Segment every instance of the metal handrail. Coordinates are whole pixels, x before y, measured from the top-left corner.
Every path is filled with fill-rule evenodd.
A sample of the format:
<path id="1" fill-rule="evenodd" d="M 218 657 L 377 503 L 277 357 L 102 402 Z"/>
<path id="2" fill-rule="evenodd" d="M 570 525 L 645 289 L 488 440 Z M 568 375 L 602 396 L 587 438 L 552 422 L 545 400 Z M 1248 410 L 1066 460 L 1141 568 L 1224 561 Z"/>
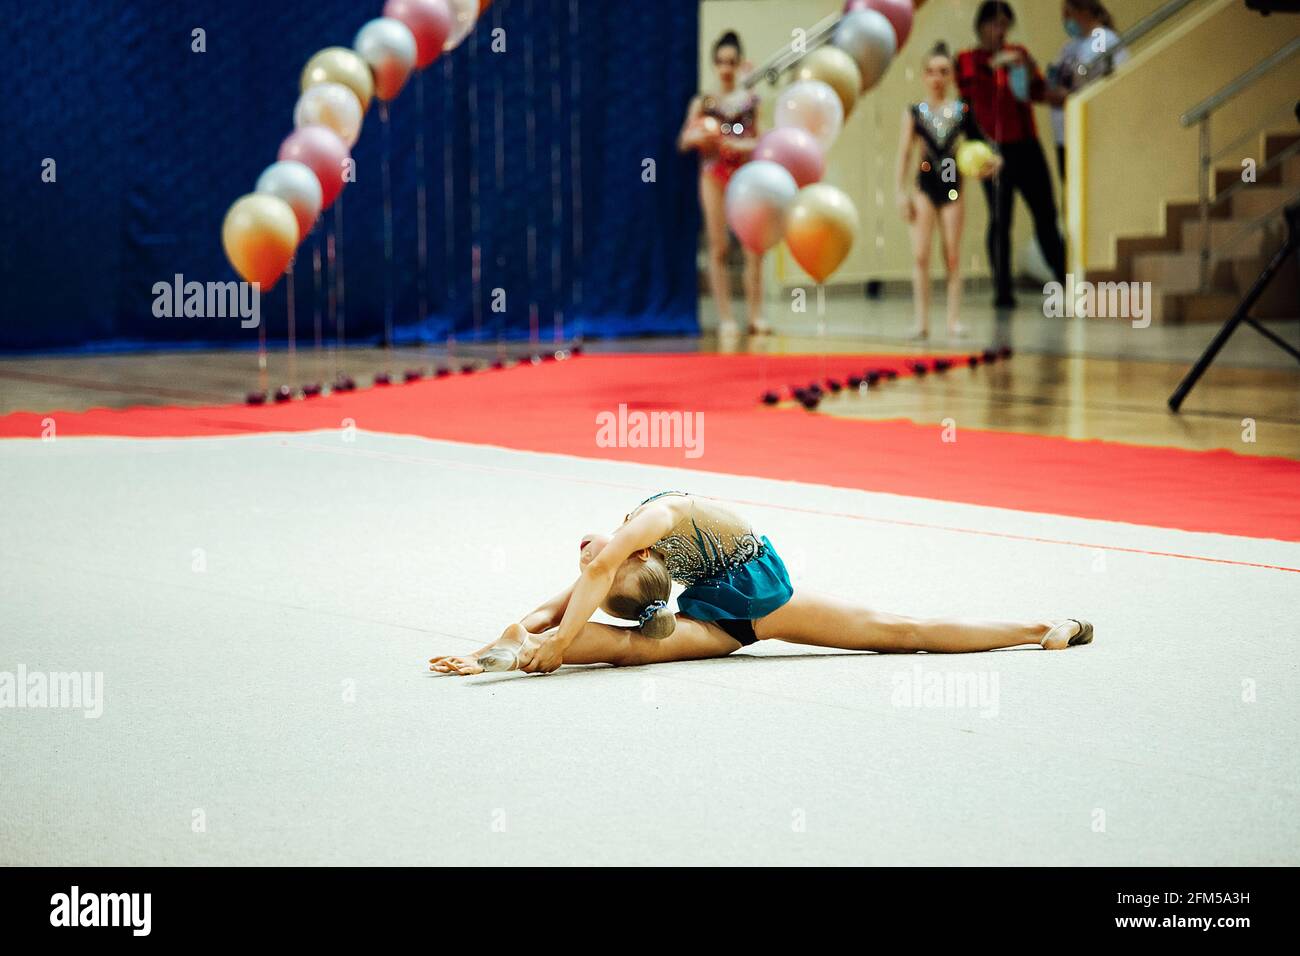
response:
<path id="1" fill-rule="evenodd" d="M 1199 270 L 1201 291 L 1209 288 L 1212 260 L 1209 221 L 1211 208 L 1241 187 L 1239 182 L 1212 200 L 1210 195 L 1214 164 L 1222 154 L 1213 153 L 1211 141 L 1211 119 L 1214 113 L 1276 67 L 1300 52 L 1300 37 L 1297 37 L 1228 83 L 1181 116 L 1180 121 L 1183 127 L 1199 126 L 1198 202 L 1201 233 L 1200 266 Z M 1257 124 L 1252 133 L 1257 133 L 1265 129 L 1266 123 Z M 1292 154 L 1293 150 L 1289 149 L 1278 160 Z M 1241 237 L 1239 233 L 1228 245 L 1232 245 Z M 1275 164 L 1271 161 L 1265 165 L 1265 170 Z"/>
<path id="2" fill-rule="evenodd" d="M 781 73 L 798 63 L 809 53 L 830 41 L 844 14 L 840 13 L 825 17 L 809 30 L 799 45 L 800 49 L 796 49 L 796 41 L 792 40 L 760 65 L 752 70 L 741 82 L 741 86 L 746 89 L 751 89 L 765 79 L 769 85 L 775 85 Z"/>
<path id="3" fill-rule="evenodd" d="M 1279 209 L 1283 209 L 1300 199 L 1300 189 L 1299 188 L 1283 201 L 1280 207 L 1259 215 L 1245 224 L 1216 252 L 1211 255 L 1212 260 L 1219 261 L 1225 258 L 1227 250 L 1238 244 L 1242 239 L 1263 227 L 1277 216 Z"/>
<path id="4" fill-rule="evenodd" d="M 1300 37 L 1297 37 L 1265 59 L 1242 74 L 1186 113 L 1181 118 L 1181 123 L 1185 128 L 1200 122 L 1278 65 L 1300 52 Z"/>
<path id="5" fill-rule="evenodd" d="M 1257 167 L 1255 171 L 1256 176 L 1264 174 L 1281 165 L 1293 156 L 1300 154 L 1300 141 L 1297 141 Z M 1254 183 L 1248 183 L 1244 180 L 1238 180 L 1215 195 L 1209 202 L 1210 207 L 1216 207 L 1248 185 L 1256 185 L 1258 180 Z M 1275 214 L 1276 209 L 1268 214 Z"/>

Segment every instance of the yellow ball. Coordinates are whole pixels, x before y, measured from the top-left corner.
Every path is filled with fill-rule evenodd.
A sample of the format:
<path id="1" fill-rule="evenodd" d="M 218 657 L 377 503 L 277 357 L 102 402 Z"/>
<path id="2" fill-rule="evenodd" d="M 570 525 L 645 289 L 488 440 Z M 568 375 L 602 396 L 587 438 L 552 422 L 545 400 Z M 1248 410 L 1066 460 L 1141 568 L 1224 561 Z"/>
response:
<path id="1" fill-rule="evenodd" d="M 956 164 L 962 175 L 973 178 L 984 178 L 984 168 L 994 157 L 993 151 L 986 142 L 978 140 L 968 140 L 958 148 L 956 156 Z"/>

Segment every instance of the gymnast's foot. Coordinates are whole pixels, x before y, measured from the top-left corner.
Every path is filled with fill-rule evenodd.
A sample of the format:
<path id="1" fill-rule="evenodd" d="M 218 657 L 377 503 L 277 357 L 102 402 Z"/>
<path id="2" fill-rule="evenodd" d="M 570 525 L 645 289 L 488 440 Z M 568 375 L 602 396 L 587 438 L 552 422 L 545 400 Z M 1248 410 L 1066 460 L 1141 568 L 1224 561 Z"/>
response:
<path id="1" fill-rule="evenodd" d="M 948 329 L 949 339 L 961 339 L 965 337 L 968 331 L 967 327 L 960 322 L 949 323 Z"/>
<path id="2" fill-rule="evenodd" d="M 1051 630 L 1042 638 L 1040 643 L 1046 649 L 1063 649 L 1067 647 L 1090 643 L 1093 638 L 1093 625 L 1086 621 L 1081 621 L 1073 619 L 1052 622 Z"/>
<path id="3" fill-rule="evenodd" d="M 904 337 L 910 341 L 925 341 L 929 335 L 927 326 L 917 324 L 911 327 Z"/>

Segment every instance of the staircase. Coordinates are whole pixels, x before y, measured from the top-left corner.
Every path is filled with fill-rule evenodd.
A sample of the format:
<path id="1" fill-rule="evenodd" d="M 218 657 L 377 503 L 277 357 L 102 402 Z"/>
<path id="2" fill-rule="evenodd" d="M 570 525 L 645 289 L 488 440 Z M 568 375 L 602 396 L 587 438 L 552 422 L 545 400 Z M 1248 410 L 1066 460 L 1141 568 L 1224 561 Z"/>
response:
<path id="1" fill-rule="evenodd" d="M 1167 203 L 1164 234 L 1118 238 L 1115 270 L 1090 270 L 1088 280 L 1095 282 L 1150 282 L 1152 286 L 1152 323 L 1223 322 L 1285 239 L 1282 208 L 1300 197 L 1300 133 L 1262 133 L 1259 150 L 1252 152 L 1260 168 L 1283 154 L 1288 156 L 1249 184 L 1243 183 L 1241 166 L 1215 169 L 1208 224 L 1202 225 L 1198 202 Z M 1257 319 L 1300 317 L 1300 270 L 1293 258 L 1252 311 Z M 1207 288 L 1201 289 L 1201 257 L 1203 230 L 1208 225 L 1210 262 Z M 1230 197 L 1217 199 L 1236 186 Z"/>

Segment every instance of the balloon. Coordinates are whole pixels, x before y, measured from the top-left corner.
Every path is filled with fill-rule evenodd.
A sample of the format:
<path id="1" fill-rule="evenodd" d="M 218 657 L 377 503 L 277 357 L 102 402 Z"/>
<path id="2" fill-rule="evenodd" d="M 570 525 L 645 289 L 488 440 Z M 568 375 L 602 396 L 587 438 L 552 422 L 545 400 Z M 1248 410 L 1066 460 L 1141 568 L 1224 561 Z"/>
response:
<path id="1" fill-rule="evenodd" d="M 838 269 L 849 253 L 859 228 L 859 215 L 849 197 L 840 190 L 825 184 L 814 184 L 801 190 L 789 211 L 786 226 L 786 242 L 794 258 L 817 283 L 821 284 Z"/>
<path id="2" fill-rule="evenodd" d="M 411 30 L 402 22 L 393 18 L 381 17 L 368 21 L 359 31 L 353 41 L 353 48 L 370 67 L 374 78 L 375 94 L 381 101 L 392 101 L 401 91 L 415 67 L 417 59 L 417 43 Z"/>
<path id="3" fill-rule="evenodd" d="M 324 126 L 336 133 L 348 149 L 352 148 L 358 140 L 362 124 L 362 107 L 350 88 L 339 83 L 329 82 L 312 86 L 303 91 L 294 109 L 294 127 Z"/>
<path id="4" fill-rule="evenodd" d="M 830 86 L 840 99 L 845 117 L 849 115 L 855 104 L 862 86 L 861 74 L 853 58 L 839 48 L 832 46 L 824 46 L 817 49 L 800 61 L 795 73 L 795 80 L 819 80 Z"/>
<path id="5" fill-rule="evenodd" d="M 223 247 L 233 268 L 247 282 L 259 284 L 263 292 L 272 288 L 292 260 L 299 238 L 297 220 L 293 211 L 285 201 L 272 195 L 250 194 L 239 198 L 227 212 L 222 229 Z"/>
<path id="6" fill-rule="evenodd" d="M 345 182 L 345 171 L 349 158 L 349 151 L 341 138 L 326 126 L 306 126 L 292 132 L 282 143 L 277 158 L 282 161 L 297 161 L 309 167 L 316 176 L 322 188 L 322 208 L 329 208 L 341 192 Z"/>
<path id="7" fill-rule="evenodd" d="M 374 85 L 370 67 L 354 51 L 341 47 L 330 47 L 317 52 L 307 63 L 301 76 L 300 89 L 304 91 L 312 86 L 328 82 L 339 83 L 347 87 L 354 93 L 364 112 L 369 106 L 373 95 Z"/>
<path id="8" fill-rule="evenodd" d="M 985 178 L 984 173 L 985 166 L 995 157 L 992 149 L 986 142 L 979 140 L 967 140 L 960 145 L 956 153 L 956 166 L 963 176 L 974 178 Z"/>
<path id="9" fill-rule="evenodd" d="M 834 33 L 832 44 L 850 55 L 858 66 L 862 77 L 862 92 L 877 84 L 884 74 L 896 51 L 895 31 L 883 14 L 871 9 L 854 11 L 845 15 Z"/>
<path id="10" fill-rule="evenodd" d="M 265 169 L 256 182 L 255 192 L 276 197 L 289 205 L 296 216 L 300 241 L 308 235 L 321 212 L 323 197 L 320 182 L 309 167 L 297 161 L 277 161 Z"/>
<path id="11" fill-rule="evenodd" d="M 759 139 L 752 155 L 752 159 L 776 162 L 790 172 L 799 188 L 821 180 L 825 170 L 825 160 L 823 150 L 813 136 L 804 129 L 793 127 L 779 127 L 768 132 Z"/>
<path id="12" fill-rule="evenodd" d="M 782 237 L 786 213 L 798 193 L 798 187 L 790 172 L 776 162 L 757 160 L 743 164 L 733 175 L 726 190 L 725 203 L 727 221 L 741 242 L 747 249 L 760 254 L 777 244 Z"/>
<path id="13" fill-rule="evenodd" d="M 453 18 L 447 0 L 388 0 L 383 7 L 383 16 L 400 21 L 405 24 L 414 36 L 417 48 L 416 68 L 425 69 L 440 55 L 453 27 Z"/>
<path id="14" fill-rule="evenodd" d="M 478 0 L 447 0 L 452 13 L 453 25 L 451 33 L 446 42 L 445 49 L 451 50 L 457 47 L 469 34 L 473 29 L 477 21 L 479 13 L 479 7 Z"/>
<path id="15" fill-rule="evenodd" d="M 912 0 L 847 0 L 845 13 L 860 10 L 874 10 L 884 15 L 894 29 L 896 41 L 896 51 L 902 48 L 910 35 L 913 23 L 914 11 Z"/>
<path id="16" fill-rule="evenodd" d="M 776 102 L 774 118 L 776 127 L 796 126 L 810 133 L 824 150 L 829 150 L 843 126 L 844 112 L 840 99 L 829 85 L 819 80 L 807 80 L 794 83 L 780 93 Z"/>

